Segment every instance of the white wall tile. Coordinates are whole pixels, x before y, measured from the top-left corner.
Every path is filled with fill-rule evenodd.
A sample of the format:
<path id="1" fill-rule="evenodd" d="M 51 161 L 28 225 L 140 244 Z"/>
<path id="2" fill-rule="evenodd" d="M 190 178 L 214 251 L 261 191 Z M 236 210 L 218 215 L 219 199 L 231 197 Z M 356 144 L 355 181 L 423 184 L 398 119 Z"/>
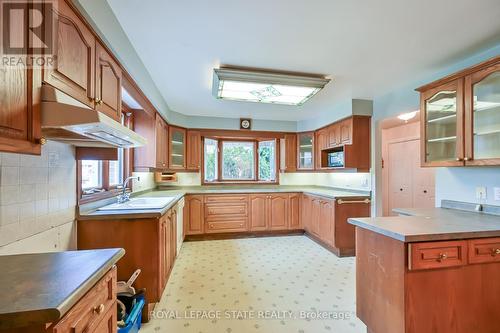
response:
<path id="1" fill-rule="evenodd" d="M 19 166 L 20 162 L 20 155 L 18 154 L 6 153 L 2 153 L 2 166 Z"/>
<path id="2" fill-rule="evenodd" d="M 19 203 L 32 202 L 35 200 L 35 186 L 34 184 L 30 184 L 28 185 L 20 185 L 19 189 L 18 200 Z"/>
<path id="3" fill-rule="evenodd" d="M 6 225 L 19 222 L 19 207 L 16 203 L 12 205 L 0 206 L 0 225 Z"/>
<path id="4" fill-rule="evenodd" d="M 17 167 L 2 166 L 0 169 L 0 186 L 17 185 L 19 184 L 19 168 Z"/>

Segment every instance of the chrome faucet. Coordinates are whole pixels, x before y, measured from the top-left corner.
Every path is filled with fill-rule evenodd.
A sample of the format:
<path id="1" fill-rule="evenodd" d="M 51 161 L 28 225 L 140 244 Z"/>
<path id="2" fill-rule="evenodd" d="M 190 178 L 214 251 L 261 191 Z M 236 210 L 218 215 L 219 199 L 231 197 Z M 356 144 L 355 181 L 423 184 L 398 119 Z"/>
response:
<path id="1" fill-rule="evenodd" d="M 122 184 L 122 192 L 117 198 L 119 204 L 122 203 L 126 202 L 130 200 L 130 193 L 127 193 L 126 190 L 127 189 L 126 187 L 129 181 L 135 179 L 138 181 L 140 180 L 140 177 L 136 176 L 130 176 L 125 179 Z"/>

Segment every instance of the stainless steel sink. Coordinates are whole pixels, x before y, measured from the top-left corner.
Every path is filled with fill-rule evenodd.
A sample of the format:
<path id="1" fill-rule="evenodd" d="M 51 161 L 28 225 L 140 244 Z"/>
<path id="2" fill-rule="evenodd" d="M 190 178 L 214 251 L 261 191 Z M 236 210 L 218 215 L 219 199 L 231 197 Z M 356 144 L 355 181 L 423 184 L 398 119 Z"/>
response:
<path id="1" fill-rule="evenodd" d="M 172 201 L 176 198 L 174 197 L 141 197 L 139 198 L 133 198 L 128 201 L 124 203 L 119 204 L 119 203 L 112 204 L 102 207 L 98 209 L 99 211 L 118 210 L 142 210 L 161 209 L 168 205 Z"/>

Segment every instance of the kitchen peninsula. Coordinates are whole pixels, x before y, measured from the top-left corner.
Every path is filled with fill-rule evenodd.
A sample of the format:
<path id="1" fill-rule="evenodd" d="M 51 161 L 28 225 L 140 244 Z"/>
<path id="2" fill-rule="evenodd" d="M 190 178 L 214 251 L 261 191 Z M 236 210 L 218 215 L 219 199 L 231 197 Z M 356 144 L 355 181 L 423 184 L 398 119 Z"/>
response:
<path id="1" fill-rule="evenodd" d="M 491 214 L 468 211 L 476 206 L 443 200 L 442 208 L 399 210 L 394 211 L 408 216 L 365 218 L 351 218 L 348 222 L 356 226 L 356 291 L 357 316 L 367 325 L 369 333 L 397 333 L 442 332 L 467 333 L 471 332 L 494 333 L 499 331 L 500 309 L 498 305 L 500 266 L 500 216 L 493 206 L 484 207 L 484 211 L 492 210 Z"/>

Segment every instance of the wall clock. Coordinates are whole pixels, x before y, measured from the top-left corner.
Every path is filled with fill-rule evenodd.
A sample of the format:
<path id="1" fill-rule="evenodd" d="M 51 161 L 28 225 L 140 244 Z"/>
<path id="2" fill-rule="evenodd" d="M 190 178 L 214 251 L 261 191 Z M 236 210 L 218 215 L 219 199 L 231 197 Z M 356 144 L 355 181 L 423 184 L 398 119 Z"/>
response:
<path id="1" fill-rule="evenodd" d="M 243 118 L 241 118 L 240 121 L 240 129 L 249 130 L 251 129 L 251 119 Z"/>

